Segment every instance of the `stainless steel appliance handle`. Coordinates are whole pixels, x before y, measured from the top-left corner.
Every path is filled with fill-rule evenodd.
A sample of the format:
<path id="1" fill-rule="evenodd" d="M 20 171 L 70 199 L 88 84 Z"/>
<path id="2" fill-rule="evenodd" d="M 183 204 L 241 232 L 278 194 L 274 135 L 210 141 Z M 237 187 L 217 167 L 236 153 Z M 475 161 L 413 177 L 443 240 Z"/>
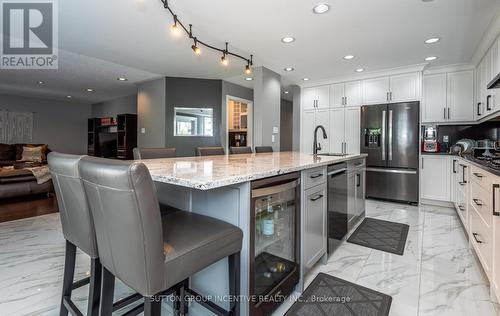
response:
<path id="1" fill-rule="evenodd" d="M 392 161 L 393 157 L 393 143 L 392 145 L 393 139 L 393 110 L 389 110 L 388 127 L 388 160 L 391 161 Z"/>
<path id="2" fill-rule="evenodd" d="M 493 216 L 500 216 L 500 212 L 497 212 L 496 209 L 496 189 L 500 188 L 500 184 L 493 184 L 493 199 L 492 203 L 493 205 L 492 210 L 493 208 Z"/>
<path id="3" fill-rule="evenodd" d="M 382 111 L 382 128 L 381 134 L 382 141 L 381 139 L 382 153 L 382 160 L 386 160 L 386 111 Z"/>
<path id="4" fill-rule="evenodd" d="M 394 169 L 376 168 L 366 168 L 366 171 L 379 172 L 383 173 L 387 173 L 406 174 L 417 174 L 417 171 L 415 170 L 406 170 Z"/>
<path id="5" fill-rule="evenodd" d="M 344 169 L 339 169 L 334 171 L 328 172 L 328 174 L 326 175 L 330 176 L 342 173 L 347 171 L 347 168 L 342 168 Z"/>
<path id="6" fill-rule="evenodd" d="M 299 185 L 299 179 L 298 179 L 282 184 L 268 187 L 253 189 L 251 193 L 253 198 L 261 197 L 279 193 L 288 191 L 289 190 L 295 188 Z"/>

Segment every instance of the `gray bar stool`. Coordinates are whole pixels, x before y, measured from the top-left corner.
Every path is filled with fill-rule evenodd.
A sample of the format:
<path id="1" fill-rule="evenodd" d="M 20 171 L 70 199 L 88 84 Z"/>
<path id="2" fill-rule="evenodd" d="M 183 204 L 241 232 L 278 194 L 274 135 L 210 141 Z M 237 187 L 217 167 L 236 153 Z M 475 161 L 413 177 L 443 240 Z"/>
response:
<path id="1" fill-rule="evenodd" d="M 225 152 L 223 147 L 197 147 L 196 150 L 196 156 L 204 156 L 221 155 L 225 155 Z"/>
<path id="2" fill-rule="evenodd" d="M 256 146 L 255 149 L 255 153 L 268 153 L 273 152 L 273 150 L 272 146 Z"/>
<path id="3" fill-rule="evenodd" d="M 133 151 L 134 160 L 148 159 L 167 158 L 172 158 L 176 157 L 176 148 L 139 148 L 135 147 Z"/>
<path id="4" fill-rule="evenodd" d="M 198 293 L 188 288 L 188 280 L 190 276 L 218 261 L 227 257 L 229 262 L 230 296 L 239 297 L 240 254 L 242 243 L 242 230 L 230 224 L 210 217 L 182 211 L 161 215 L 155 188 L 148 169 L 143 163 L 112 160 L 92 157 L 86 157 L 81 160 L 79 167 L 95 227 L 100 258 L 103 268 L 102 293 L 100 315 L 105 316 L 111 315 L 112 296 L 115 276 L 144 297 L 144 312 L 146 316 L 161 314 L 161 295 L 172 293 L 172 288 L 182 284 L 182 314 L 186 312 L 186 296 L 201 297 Z M 229 312 L 210 301 L 202 300 L 201 304 L 219 315 L 239 315 L 239 305 L 232 300 Z"/>
<path id="5" fill-rule="evenodd" d="M 99 258 L 94 227 L 83 186 L 79 173 L 78 164 L 83 156 L 70 155 L 53 152 L 48 155 L 48 163 L 51 174 L 59 209 L 63 233 L 66 243 L 65 259 L 62 296 L 61 300 L 60 315 L 68 315 L 68 311 L 73 315 L 82 315 L 71 299 L 72 290 L 89 284 L 87 315 L 98 315 L 100 295 L 101 275 L 101 264 Z M 74 276 L 76 260 L 76 253 L 77 247 L 91 257 L 91 270 L 90 277 L 74 282 Z M 115 303 L 113 309 L 117 310 L 141 298 L 139 294 L 134 294 Z"/>
<path id="6" fill-rule="evenodd" d="M 231 147 L 229 148 L 230 154 L 247 154 L 252 153 L 252 148 L 250 147 Z"/>

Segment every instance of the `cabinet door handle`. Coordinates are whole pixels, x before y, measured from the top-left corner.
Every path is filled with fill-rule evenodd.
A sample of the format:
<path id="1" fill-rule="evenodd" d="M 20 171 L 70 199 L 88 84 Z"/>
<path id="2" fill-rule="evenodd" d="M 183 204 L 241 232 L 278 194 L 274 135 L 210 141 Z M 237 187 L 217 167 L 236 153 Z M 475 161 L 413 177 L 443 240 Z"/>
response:
<path id="1" fill-rule="evenodd" d="M 347 99 L 348 101 L 347 96 L 344 97 L 345 99 L 344 105 L 347 105 L 348 102 Z"/>
<path id="2" fill-rule="evenodd" d="M 393 99 L 393 95 L 392 97 L 393 93 L 391 91 L 390 93 L 390 101 L 394 100 Z"/>
<path id="3" fill-rule="evenodd" d="M 479 116 L 483 115 L 481 113 L 481 104 L 483 103 L 479 102 L 477 105 L 477 115 Z"/>
<path id="4" fill-rule="evenodd" d="M 311 179 L 315 179 L 323 176 L 323 173 L 318 173 L 320 174 L 311 175 L 310 177 Z"/>
<path id="5" fill-rule="evenodd" d="M 462 205 L 458 205 L 458 207 L 460 211 L 464 211 L 464 206 Z"/>
<path id="6" fill-rule="evenodd" d="M 486 106 L 488 111 L 492 110 L 491 106 L 490 101 L 492 97 L 492 95 L 488 95 L 486 101 Z"/>
<path id="7" fill-rule="evenodd" d="M 466 172 L 467 166 L 465 165 L 461 165 L 463 169 L 462 172 L 462 181 L 463 185 L 467 184 L 468 183 L 466 179 Z"/>
<path id="8" fill-rule="evenodd" d="M 493 195 L 492 202 L 493 216 L 500 216 L 500 212 L 497 212 L 496 209 L 496 189 L 500 188 L 500 184 L 493 184 Z"/>
<path id="9" fill-rule="evenodd" d="M 446 108 L 443 108 L 443 119 L 447 120 L 446 119 Z"/>
<path id="10" fill-rule="evenodd" d="M 484 242 L 478 239 L 478 234 L 476 233 L 472 233 L 472 234 L 474 238 L 477 243 L 482 243 Z"/>
<path id="11" fill-rule="evenodd" d="M 473 173 L 473 175 L 480 179 L 484 177 L 482 174 L 478 173 Z"/>
<path id="12" fill-rule="evenodd" d="M 422 169 L 424 169 L 424 159 L 422 156 L 421 161 L 422 165 Z"/>
<path id="13" fill-rule="evenodd" d="M 483 206 L 484 204 L 481 200 L 477 199 L 473 199 L 474 203 L 478 206 Z"/>
<path id="14" fill-rule="evenodd" d="M 360 174 L 356 174 L 356 183 L 357 181 L 356 187 L 360 187 L 361 185 L 361 176 Z"/>
<path id="15" fill-rule="evenodd" d="M 457 160 L 455 159 L 453 159 L 453 173 L 456 174 L 457 173 L 456 168 L 456 164 Z"/>
<path id="16" fill-rule="evenodd" d="M 389 91 L 388 93 L 387 91 L 386 96 L 387 101 L 390 101 L 389 95 Z"/>
<path id="17" fill-rule="evenodd" d="M 317 195 L 316 197 L 312 198 L 309 199 L 314 202 L 315 201 L 319 200 L 319 199 L 323 198 L 323 195 L 321 194 Z"/>
<path id="18" fill-rule="evenodd" d="M 450 108 L 447 108 L 448 119 L 450 119 Z"/>

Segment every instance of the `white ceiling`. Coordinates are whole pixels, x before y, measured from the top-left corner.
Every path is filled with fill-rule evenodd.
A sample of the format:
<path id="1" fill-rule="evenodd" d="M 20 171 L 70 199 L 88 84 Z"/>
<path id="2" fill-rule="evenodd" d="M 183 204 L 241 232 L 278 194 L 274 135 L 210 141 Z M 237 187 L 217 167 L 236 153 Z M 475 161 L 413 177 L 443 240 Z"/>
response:
<path id="1" fill-rule="evenodd" d="M 254 54 L 255 66 L 263 65 L 282 74 L 285 84 L 300 83 L 303 77 L 310 77 L 312 82 L 351 74 L 359 66 L 371 71 L 422 63 L 425 56 L 435 55 L 439 57 L 434 66 L 469 62 L 489 23 L 500 10 L 500 0 L 435 0 L 429 3 L 418 0 L 265 0 L 242 1 L 228 0 L 211 1 L 189 0 L 170 0 L 170 4 L 184 23 L 193 23 L 195 35 L 222 48 L 226 40 L 230 43 L 230 50 L 246 55 Z M 228 79 L 244 85 L 243 62 L 230 59 L 229 67 L 222 67 L 219 62 L 220 55 L 204 49 L 201 56 L 195 56 L 190 49 L 191 43 L 185 37 L 175 38 L 170 33 L 171 16 L 164 10 L 160 0 L 59 0 L 59 40 L 61 53 L 59 70 L 37 71 L 0 71 L 0 93 L 19 93 L 58 98 L 63 98 L 69 94 L 79 101 L 96 102 L 135 92 L 135 83 L 163 76 Z M 313 15 L 312 7 L 319 2 L 328 2 L 332 9 L 324 15 Z M 443 38 L 438 44 L 426 45 L 422 42 L 433 35 Z M 286 45 L 280 42 L 280 38 L 286 35 L 296 36 L 296 42 Z M 282 70 L 287 66 L 295 67 L 295 71 L 287 74 Z M 348 54 L 356 55 L 352 61 L 346 61 L 341 58 Z M 116 81 L 117 76 L 126 76 L 130 80 L 126 82 Z M 88 87 L 97 89 L 94 93 L 83 92 Z M 38 80 L 46 81 L 45 85 L 37 85 Z"/>

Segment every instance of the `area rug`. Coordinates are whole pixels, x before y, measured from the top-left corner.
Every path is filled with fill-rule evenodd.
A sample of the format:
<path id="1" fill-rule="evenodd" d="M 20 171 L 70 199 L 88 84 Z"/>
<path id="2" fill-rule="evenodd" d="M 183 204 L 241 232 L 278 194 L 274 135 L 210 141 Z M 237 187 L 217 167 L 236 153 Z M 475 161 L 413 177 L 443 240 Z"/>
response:
<path id="1" fill-rule="evenodd" d="M 363 221 L 347 240 L 348 242 L 379 250 L 401 255 L 403 255 L 409 229 L 409 225 L 387 221 L 371 218 L 365 218 Z"/>
<path id="2" fill-rule="evenodd" d="M 320 315 L 351 316 L 388 316 L 393 297 L 367 288 L 329 275 L 320 272 L 300 297 L 285 314 L 285 316 L 316 316 Z"/>

